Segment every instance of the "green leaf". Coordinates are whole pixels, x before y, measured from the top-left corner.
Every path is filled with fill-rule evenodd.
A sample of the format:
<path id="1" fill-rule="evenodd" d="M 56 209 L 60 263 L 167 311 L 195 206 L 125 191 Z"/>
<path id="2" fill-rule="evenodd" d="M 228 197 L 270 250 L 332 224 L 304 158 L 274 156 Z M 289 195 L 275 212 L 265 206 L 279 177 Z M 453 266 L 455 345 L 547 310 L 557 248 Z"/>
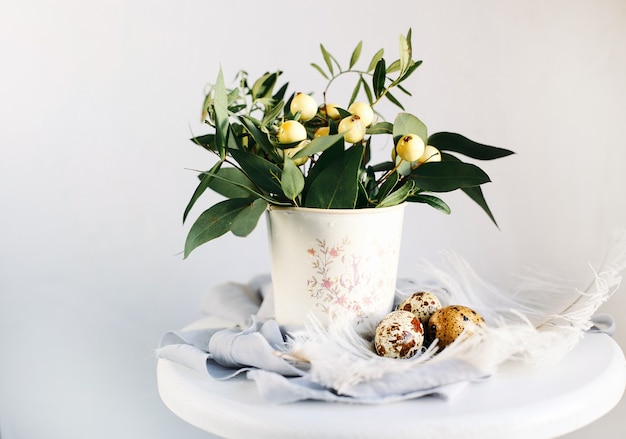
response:
<path id="1" fill-rule="evenodd" d="M 279 166 L 266 160 L 260 156 L 245 151 L 232 149 L 234 150 L 229 150 L 229 154 L 237 161 L 246 175 L 262 190 L 272 194 L 282 194 L 282 190 L 280 182 L 282 172 Z"/>
<path id="2" fill-rule="evenodd" d="M 446 214 L 450 214 L 451 210 L 447 204 L 442 200 L 438 197 L 432 195 L 426 194 L 417 194 L 412 196 L 408 197 L 406 201 L 411 202 L 425 203 Z"/>
<path id="3" fill-rule="evenodd" d="M 216 144 L 215 134 L 208 134 L 199 136 L 190 139 L 192 142 L 210 151 L 218 152 Z"/>
<path id="4" fill-rule="evenodd" d="M 362 48 L 362 41 L 360 41 L 353 51 L 350 59 L 349 68 L 352 68 L 358 61 L 360 57 Z"/>
<path id="5" fill-rule="evenodd" d="M 405 37 L 402 34 L 399 39 L 400 67 L 401 75 L 409 68 L 412 58 L 412 51 L 410 41 Z"/>
<path id="6" fill-rule="evenodd" d="M 380 200 L 387 196 L 394 188 L 397 184 L 399 180 L 399 176 L 397 172 L 394 172 L 386 179 L 380 187 L 377 196 Z"/>
<path id="7" fill-rule="evenodd" d="M 393 73 L 400 70 L 400 66 L 401 66 L 400 60 L 395 60 L 387 67 L 386 72 L 388 74 Z"/>
<path id="8" fill-rule="evenodd" d="M 216 147 L 221 159 L 225 159 L 225 153 L 227 142 L 229 124 L 228 117 L 228 100 L 222 70 L 220 67 L 214 90 L 214 104 L 216 128 Z"/>
<path id="9" fill-rule="evenodd" d="M 241 194 L 244 196 L 238 198 L 260 198 L 265 200 L 270 203 L 280 205 L 290 206 L 293 205 L 289 202 L 283 201 L 279 201 L 275 198 L 269 195 L 255 185 L 246 177 L 248 181 L 247 183 L 240 182 L 236 180 L 230 180 L 225 178 L 218 173 L 212 175 L 214 181 L 221 181 L 233 186 L 242 190 Z M 213 181 L 210 185 L 212 189 Z"/>
<path id="10" fill-rule="evenodd" d="M 399 85 L 395 86 L 404 93 L 409 96 L 412 96 L 412 93 L 408 90 L 403 87 L 404 86 Z"/>
<path id="11" fill-rule="evenodd" d="M 514 154 L 514 152 L 507 149 L 481 144 L 473 141 L 457 133 L 445 132 L 439 132 L 431 135 L 428 140 L 428 144 L 432 145 L 442 151 L 448 151 L 457 152 L 472 158 L 482 160 L 492 160 Z"/>
<path id="12" fill-rule="evenodd" d="M 374 124 L 367 128 L 366 133 L 371 135 L 376 134 L 392 134 L 393 132 L 393 124 L 389 122 L 385 121 L 381 121 L 383 122 L 378 122 Z"/>
<path id="13" fill-rule="evenodd" d="M 287 89 L 289 84 L 290 83 L 286 83 L 272 96 L 272 100 L 275 102 L 279 102 L 283 100 Z"/>
<path id="14" fill-rule="evenodd" d="M 499 227 L 483 195 L 482 190 L 480 186 L 473 186 L 469 187 L 464 187 L 460 189 L 469 196 L 472 200 L 478 204 L 489 217 L 492 221 L 496 227 Z M 461 162 L 461 160 L 455 156 L 446 153 L 442 153 L 442 161 L 453 162 Z"/>
<path id="15" fill-rule="evenodd" d="M 291 200 L 295 200 L 301 193 L 304 187 L 305 180 L 301 170 L 287 154 L 285 154 L 284 162 L 281 179 L 281 187 L 286 197 Z"/>
<path id="16" fill-rule="evenodd" d="M 319 72 L 325 79 L 329 80 L 329 78 L 327 75 L 319 65 L 315 63 L 311 63 L 311 66 Z"/>
<path id="17" fill-rule="evenodd" d="M 415 185 L 412 181 L 408 181 L 396 190 L 388 194 L 376 207 L 378 208 L 394 206 L 399 204 L 405 201 L 413 191 Z"/>
<path id="18" fill-rule="evenodd" d="M 378 63 L 382 58 L 384 54 L 384 49 L 381 49 L 376 52 L 371 60 L 369 65 L 367 69 L 367 72 L 374 70 Z"/>
<path id="19" fill-rule="evenodd" d="M 402 104 L 389 92 L 388 91 L 385 95 L 386 98 L 401 109 L 404 110 L 404 108 Z"/>
<path id="20" fill-rule="evenodd" d="M 332 58 L 330 54 L 325 48 L 322 44 L 320 44 L 320 48 L 323 56 L 323 58 L 331 75 L 333 75 L 334 71 L 332 63 Z"/>
<path id="21" fill-rule="evenodd" d="M 184 258 L 187 258 L 194 249 L 201 245 L 225 234 L 230 230 L 232 222 L 239 213 L 251 203 L 249 198 L 242 199 L 238 199 L 225 200 L 216 204 L 202 213 L 194 223 L 189 232 L 185 243 L 184 254 Z"/>
<path id="22" fill-rule="evenodd" d="M 436 162 L 424 163 L 411 172 L 407 177 L 414 181 L 419 188 L 427 191 L 438 192 L 449 192 L 461 188 L 480 185 L 491 181 L 485 172 L 475 165 L 458 161 L 444 161 Z"/>
<path id="23" fill-rule="evenodd" d="M 484 197 L 482 190 L 480 186 L 476 186 L 472 187 L 465 187 L 460 189 L 467 194 L 472 200 L 478 204 L 489 217 L 492 221 L 496 227 L 499 227 Z"/>
<path id="24" fill-rule="evenodd" d="M 386 161 L 388 162 L 382 162 L 371 167 L 374 172 L 383 172 L 391 170 L 395 167 L 394 163 L 390 161 Z"/>
<path id="25" fill-rule="evenodd" d="M 393 132 L 394 144 L 398 142 L 396 141 L 403 136 L 409 134 L 417 134 L 427 145 L 427 127 L 422 121 L 412 114 L 402 112 L 398 114 L 393 124 Z"/>
<path id="26" fill-rule="evenodd" d="M 359 145 L 355 145 L 342 152 L 339 160 L 334 160 L 330 165 L 326 167 L 312 183 L 308 192 L 306 202 L 306 207 L 321 208 L 344 208 L 351 209 L 355 207 L 359 191 L 359 176 L 364 148 Z"/>
<path id="27" fill-rule="evenodd" d="M 211 181 L 211 175 L 201 175 L 199 184 L 196 188 L 193 194 L 184 211 L 183 218 L 183 223 L 185 222 L 188 215 L 197 200 L 205 191 L 208 188 Z M 219 170 L 223 162 L 221 161 L 215 164 L 211 169 L 210 172 L 215 172 Z"/>
<path id="28" fill-rule="evenodd" d="M 362 83 L 359 79 L 359 81 L 357 81 L 355 88 L 354 88 L 348 104 L 348 107 L 355 101 L 361 88 Z"/>
<path id="29" fill-rule="evenodd" d="M 275 119 L 279 116 L 281 112 L 284 107 L 284 101 L 280 101 L 268 110 L 267 108 L 261 123 L 263 126 L 267 126 Z"/>
<path id="30" fill-rule="evenodd" d="M 306 199 L 308 190 L 322 172 L 336 162 L 342 160 L 345 147 L 345 143 L 342 138 L 341 140 L 336 142 L 326 149 L 317 159 L 314 164 L 309 170 L 305 182 L 305 189 L 303 194 L 304 204 L 306 207 Z M 333 132 L 333 125 L 331 121 L 331 132 Z M 337 130 L 335 126 L 335 135 Z"/>
<path id="31" fill-rule="evenodd" d="M 309 156 L 322 152 L 341 141 L 345 135 L 343 132 L 338 134 L 333 134 L 319 137 L 312 139 L 312 141 L 303 148 L 293 155 L 292 159 L 297 159 L 302 157 Z"/>
<path id="32" fill-rule="evenodd" d="M 362 75 L 361 75 L 359 80 L 362 85 L 367 97 L 369 103 L 372 104 L 374 100 L 372 92 L 370 87 Z"/>
<path id="33" fill-rule="evenodd" d="M 385 88 L 386 71 L 385 66 L 385 60 L 381 58 L 376 65 L 376 67 L 372 79 L 372 84 L 374 92 L 375 97 L 378 98 L 381 96 Z"/>
<path id="34" fill-rule="evenodd" d="M 260 199 L 256 199 L 251 203 L 242 209 L 235 217 L 232 222 L 230 229 L 233 234 L 240 237 L 248 236 L 256 227 L 259 219 L 267 208 L 269 203 L 267 201 Z"/>
<path id="35" fill-rule="evenodd" d="M 274 87 L 277 81 L 278 77 L 281 73 L 279 72 L 270 73 L 266 73 L 253 84 L 251 91 L 253 100 L 264 98 L 271 96 Z"/>
<path id="36" fill-rule="evenodd" d="M 256 188 L 248 178 L 240 169 L 233 167 L 222 167 L 217 172 L 210 172 L 203 176 L 203 179 L 207 178 L 209 181 L 209 187 L 215 192 L 228 198 L 244 198 L 249 197 L 257 192 Z M 216 175 L 211 175 L 213 173 Z"/>
<path id="37" fill-rule="evenodd" d="M 421 59 L 420 61 L 416 61 L 412 63 L 409 67 L 396 82 L 401 82 L 408 78 L 422 63 Z"/>
<path id="38" fill-rule="evenodd" d="M 257 145 L 276 162 L 280 162 L 280 157 L 275 153 L 274 148 L 267 135 L 260 131 L 250 117 L 240 116 L 239 119 L 253 138 Z"/>

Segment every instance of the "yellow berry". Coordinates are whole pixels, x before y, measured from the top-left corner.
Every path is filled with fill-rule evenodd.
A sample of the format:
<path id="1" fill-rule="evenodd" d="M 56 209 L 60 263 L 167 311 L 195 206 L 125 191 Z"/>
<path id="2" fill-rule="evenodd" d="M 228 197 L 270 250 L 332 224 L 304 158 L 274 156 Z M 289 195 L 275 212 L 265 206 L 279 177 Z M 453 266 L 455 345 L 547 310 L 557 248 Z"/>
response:
<path id="1" fill-rule="evenodd" d="M 281 125 L 277 134 L 278 141 L 283 144 L 287 144 L 292 143 L 299 142 L 307 138 L 307 133 L 305 128 L 302 124 L 297 121 L 291 120 L 287 120 Z"/>
<path id="2" fill-rule="evenodd" d="M 358 143 L 362 141 L 364 137 L 366 132 L 366 128 L 358 115 L 355 115 L 342 119 L 338 126 L 338 133 L 344 133 L 344 139 L 349 143 Z"/>
<path id="3" fill-rule="evenodd" d="M 441 155 L 440 151 L 436 148 L 430 145 L 426 145 L 424 152 L 418 160 L 419 163 L 437 162 L 441 162 Z"/>
<path id="4" fill-rule="evenodd" d="M 371 125 L 374 117 L 374 113 L 372 107 L 368 104 L 364 102 L 353 102 L 347 110 L 352 114 L 357 115 L 361 118 L 362 122 L 366 127 Z"/>
<path id="5" fill-rule="evenodd" d="M 299 111 L 300 113 L 299 120 L 303 122 L 307 121 L 313 118 L 317 113 L 317 104 L 314 98 L 309 95 L 299 92 L 294 96 L 291 102 L 290 107 L 291 113 L 295 115 Z"/>
<path id="6" fill-rule="evenodd" d="M 338 120 L 342 117 L 337 109 L 338 105 L 333 103 L 325 103 L 327 104 L 322 104 L 319 109 L 320 113 L 334 120 Z"/>
<path id="7" fill-rule="evenodd" d="M 284 150 L 284 154 L 285 152 L 289 158 L 291 158 L 298 152 L 311 142 L 309 139 L 308 139 L 301 141 L 295 148 L 289 148 Z M 309 157 L 308 156 L 305 156 L 294 159 L 294 163 L 298 166 L 302 165 L 308 161 Z"/>
<path id="8" fill-rule="evenodd" d="M 315 138 L 329 135 L 330 131 L 330 127 L 326 126 L 327 127 L 321 127 L 317 129 L 314 133 L 313 137 Z"/>
<path id="9" fill-rule="evenodd" d="M 416 161 L 423 155 L 425 148 L 424 142 L 418 135 L 414 134 L 407 134 L 400 138 L 396 146 L 396 151 L 399 156 L 404 160 L 410 162 Z"/>

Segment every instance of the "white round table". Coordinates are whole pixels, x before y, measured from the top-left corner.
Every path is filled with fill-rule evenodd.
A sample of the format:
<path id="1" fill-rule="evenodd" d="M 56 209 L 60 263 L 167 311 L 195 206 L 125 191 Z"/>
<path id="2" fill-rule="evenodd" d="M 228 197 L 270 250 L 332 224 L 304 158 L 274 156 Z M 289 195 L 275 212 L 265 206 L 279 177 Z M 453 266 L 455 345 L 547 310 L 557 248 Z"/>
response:
<path id="1" fill-rule="evenodd" d="M 365 405 L 308 401 L 279 405 L 269 403 L 261 398 L 254 382 L 241 377 L 225 381 L 217 381 L 171 361 L 160 358 L 157 365 L 157 379 L 160 398 L 170 410 L 185 421 L 212 434 L 227 438 L 310 439 L 331 438 L 410 438 L 423 437 L 431 439 L 456 437 L 485 439 L 520 438 L 553 438 L 581 428 L 606 414 L 621 400 L 626 384 L 626 363 L 621 349 L 609 335 L 589 332 L 557 365 L 537 370 L 515 363 L 504 363 L 495 375 L 481 382 L 473 383 L 450 402 L 433 397 L 379 405 Z"/>

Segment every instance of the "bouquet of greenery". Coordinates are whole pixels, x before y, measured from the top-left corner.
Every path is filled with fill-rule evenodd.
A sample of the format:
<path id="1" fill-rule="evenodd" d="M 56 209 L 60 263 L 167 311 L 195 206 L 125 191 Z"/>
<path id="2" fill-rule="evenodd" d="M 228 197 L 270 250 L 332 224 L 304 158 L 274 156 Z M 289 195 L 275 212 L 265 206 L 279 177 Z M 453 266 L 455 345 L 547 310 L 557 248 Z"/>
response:
<path id="1" fill-rule="evenodd" d="M 356 68 L 361 55 L 362 41 L 354 48 L 346 69 L 320 44 L 325 69 L 318 64 L 311 64 L 328 81 L 320 106 L 311 95 L 298 92 L 287 95 L 288 83 L 278 86 L 281 71 L 269 72 L 252 82 L 245 71 L 238 72 L 236 87 L 227 88 L 221 71 L 206 95 L 203 106 L 203 121 L 212 128 L 211 133 L 194 137 L 192 141 L 216 155 L 217 161 L 211 169 L 199 173 L 199 183 L 183 214 L 183 222 L 200 196 L 209 188 L 226 197 L 199 215 L 188 234 L 184 251 L 185 258 L 197 247 L 230 231 L 237 236 L 247 236 L 256 226 L 260 217 L 270 205 L 331 209 L 383 208 L 405 202 L 425 203 L 445 213 L 450 214 L 450 207 L 435 194 L 460 189 L 479 205 L 495 223 L 480 186 L 491 180 L 477 165 L 461 161 L 454 153 L 480 160 L 492 160 L 512 154 L 510 150 L 477 143 L 459 134 L 448 132 L 429 134 L 425 125 L 419 118 L 406 112 L 394 93 L 411 94 L 402 84 L 422 63 L 412 58 L 411 30 L 400 38 L 399 58 L 388 65 L 382 49 L 375 53 L 365 70 Z M 326 101 L 328 89 L 338 77 L 352 74 L 356 82 L 348 104 L 343 106 Z M 370 165 L 372 138 L 391 135 L 394 143 L 388 161 Z M 386 120 L 375 108 L 384 98 L 402 110 L 390 122 Z M 356 100 L 364 94 L 366 101 Z"/>

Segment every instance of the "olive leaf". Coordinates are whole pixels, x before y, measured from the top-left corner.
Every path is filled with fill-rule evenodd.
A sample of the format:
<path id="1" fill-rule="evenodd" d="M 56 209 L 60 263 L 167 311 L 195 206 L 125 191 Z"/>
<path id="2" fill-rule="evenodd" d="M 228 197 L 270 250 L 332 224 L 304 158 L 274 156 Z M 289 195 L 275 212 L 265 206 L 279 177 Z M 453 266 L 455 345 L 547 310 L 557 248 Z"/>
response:
<path id="1" fill-rule="evenodd" d="M 332 58 L 330 54 L 325 48 L 322 43 L 321 45 L 320 43 L 320 49 L 322 53 L 323 57 L 324 60 L 331 75 L 334 75 L 334 69 L 332 63 Z"/>
<path id="2" fill-rule="evenodd" d="M 374 100 L 372 91 L 369 85 L 363 77 L 362 74 L 359 80 L 359 81 L 362 85 L 367 97 L 369 103 L 372 104 Z"/>
<path id="3" fill-rule="evenodd" d="M 367 72 L 370 72 L 375 69 L 375 68 L 378 64 L 378 63 L 382 58 L 384 54 L 384 49 L 380 49 L 373 56 L 367 69 Z"/>
<path id="4" fill-rule="evenodd" d="M 190 140 L 194 143 L 210 151 L 218 152 L 216 141 L 216 135 L 212 133 L 210 134 L 203 135 L 191 138 Z"/>
<path id="5" fill-rule="evenodd" d="M 381 58 L 376 65 L 372 79 L 372 86 L 374 91 L 374 95 L 377 99 L 381 97 L 385 89 L 386 70 L 385 65 L 385 60 Z"/>
<path id="6" fill-rule="evenodd" d="M 404 108 L 400 101 L 395 98 L 388 90 L 387 93 L 385 95 L 386 98 L 401 109 L 404 110 Z"/>
<path id="7" fill-rule="evenodd" d="M 400 35 L 399 40 L 399 46 L 400 60 L 399 58 L 400 66 L 400 77 L 408 70 L 412 59 L 412 49 L 410 39 L 411 30 L 410 29 L 406 37 L 404 35 Z"/>
<path id="8" fill-rule="evenodd" d="M 325 79 L 329 80 L 329 78 L 328 76 L 319 65 L 315 63 L 311 63 L 310 65 L 320 73 Z"/>
<path id="9" fill-rule="evenodd" d="M 251 90 L 253 100 L 265 98 L 271 95 L 276 84 L 278 77 L 281 73 L 281 72 L 268 73 L 266 73 L 260 78 L 255 82 Z"/>
<path id="10" fill-rule="evenodd" d="M 356 85 L 354 88 L 349 101 L 348 106 L 348 107 L 353 103 L 354 103 L 357 97 L 359 92 L 362 85 L 362 83 L 361 81 L 357 81 Z"/>
<path id="11" fill-rule="evenodd" d="M 258 146 L 276 162 L 280 161 L 280 157 L 276 153 L 272 144 L 268 138 L 267 135 L 260 131 L 250 117 L 240 116 L 239 119 Z"/>
<path id="12" fill-rule="evenodd" d="M 214 93 L 213 105 L 215 113 L 216 132 L 215 134 L 216 148 L 222 161 L 225 157 L 225 152 L 226 148 L 229 123 L 228 118 L 228 100 L 222 70 L 220 67 L 215 86 Z"/>
<path id="13" fill-rule="evenodd" d="M 412 62 L 407 71 L 403 73 L 401 77 L 396 81 L 400 82 L 406 80 L 422 63 L 421 59 L 420 61 L 416 61 Z M 410 93 L 406 93 L 409 94 L 410 96 Z"/>
<path id="14" fill-rule="evenodd" d="M 283 101 L 279 101 L 276 105 L 266 108 L 266 112 L 261 122 L 261 126 L 267 126 L 280 115 L 283 109 L 285 104 Z"/>
<path id="15" fill-rule="evenodd" d="M 362 48 L 362 41 L 360 41 L 352 52 L 349 64 L 349 68 L 351 69 L 358 61 L 360 57 Z"/>
<path id="16" fill-rule="evenodd" d="M 279 89 L 272 97 L 273 102 L 282 102 L 284 98 L 286 91 L 288 88 L 289 83 L 284 83 Z"/>

